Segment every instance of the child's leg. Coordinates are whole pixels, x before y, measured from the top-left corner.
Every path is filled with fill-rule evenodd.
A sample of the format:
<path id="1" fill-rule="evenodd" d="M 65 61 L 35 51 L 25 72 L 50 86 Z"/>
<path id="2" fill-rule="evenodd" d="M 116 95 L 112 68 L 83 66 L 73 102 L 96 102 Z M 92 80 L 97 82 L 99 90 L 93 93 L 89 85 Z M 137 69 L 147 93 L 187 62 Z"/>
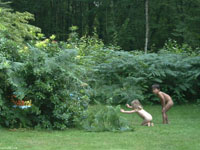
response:
<path id="1" fill-rule="evenodd" d="M 170 102 L 166 104 L 165 108 L 165 112 L 167 112 L 173 105 L 174 104 Z"/>
<path id="2" fill-rule="evenodd" d="M 162 112 L 163 124 L 166 124 L 166 115 L 165 111 Z"/>
<path id="3" fill-rule="evenodd" d="M 141 125 L 144 126 L 150 126 L 151 124 L 149 120 L 144 120 Z"/>
<path id="4" fill-rule="evenodd" d="M 168 115 L 166 114 L 169 109 L 173 106 L 173 103 L 168 103 L 165 107 L 164 111 L 165 110 L 164 112 L 165 114 L 164 113 L 165 123 L 169 124 L 167 123 L 169 123 L 168 119 Z"/>
<path id="5" fill-rule="evenodd" d="M 169 123 L 168 118 L 167 112 L 166 114 L 166 124 L 168 124 Z"/>

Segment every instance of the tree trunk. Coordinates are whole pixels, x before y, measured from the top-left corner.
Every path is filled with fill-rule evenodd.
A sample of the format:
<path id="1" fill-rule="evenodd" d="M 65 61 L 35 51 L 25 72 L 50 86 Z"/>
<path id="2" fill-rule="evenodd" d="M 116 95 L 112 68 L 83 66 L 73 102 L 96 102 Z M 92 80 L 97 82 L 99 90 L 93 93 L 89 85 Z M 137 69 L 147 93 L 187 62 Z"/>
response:
<path id="1" fill-rule="evenodd" d="M 147 52 L 148 47 L 149 35 L 149 15 L 148 11 L 149 7 L 149 0 L 146 0 L 145 3 L 145 10 L 146 24 L 146 28 L 145 41 L 145 46 L 144 51 L 145 49 L 145 55 Z"/>

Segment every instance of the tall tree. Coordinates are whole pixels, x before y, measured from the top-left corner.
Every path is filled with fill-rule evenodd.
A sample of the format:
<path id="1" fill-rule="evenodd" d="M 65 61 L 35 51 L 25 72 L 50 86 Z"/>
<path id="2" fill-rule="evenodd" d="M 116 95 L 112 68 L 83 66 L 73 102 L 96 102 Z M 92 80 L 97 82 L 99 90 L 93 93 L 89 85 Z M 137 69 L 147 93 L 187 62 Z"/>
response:
<path id="1" fill-rule="evenodd" d="M 145 48 L 144 49 L 146 54 L 147 52 L 148 47 L 149 35 L 149 11 L 148 13 L 149 9 L 149 0 L 146 0 L 145 3 L 145 18 L 146 22 L 145 20 L 146 26 L 145 41 Z"/>

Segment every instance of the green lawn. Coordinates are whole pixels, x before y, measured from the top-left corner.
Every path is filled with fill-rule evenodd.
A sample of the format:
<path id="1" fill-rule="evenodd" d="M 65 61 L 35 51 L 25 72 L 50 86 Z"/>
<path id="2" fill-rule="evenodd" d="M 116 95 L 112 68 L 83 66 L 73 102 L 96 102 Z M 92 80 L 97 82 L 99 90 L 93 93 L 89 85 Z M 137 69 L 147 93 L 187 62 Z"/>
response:
<path id="1" fill-rule="evenodd" d="M 169 114 L 170 125 L 165 125 L 161 124 L 162 120 L 161 115 L 161 110 L 160 106 L 145 106 L 144 108 L 148 111 L 153 115 L 154 119 L 155 127 L 144 127 L 139 124 L 143 121 L 135 114 L 121 114 L 129 119 L 135 127 L 135 131 L 131 132 L 116 133 L 108 132 L 101 132 L 97 133 L 93 132 L 87 132 L 79 130 L 74 129 L 70 129 L 65 131 L 44 131 L 24 130 L 20 129 L 15 131 L 11 131 L 7 129 L 0 129 L 0 150 L 5 149 L 32 150 L 199 150 L 200 148 L 200 106 L 188 105 L 182 106 L 175 106 L 169 111 L 168 116 Z"/>

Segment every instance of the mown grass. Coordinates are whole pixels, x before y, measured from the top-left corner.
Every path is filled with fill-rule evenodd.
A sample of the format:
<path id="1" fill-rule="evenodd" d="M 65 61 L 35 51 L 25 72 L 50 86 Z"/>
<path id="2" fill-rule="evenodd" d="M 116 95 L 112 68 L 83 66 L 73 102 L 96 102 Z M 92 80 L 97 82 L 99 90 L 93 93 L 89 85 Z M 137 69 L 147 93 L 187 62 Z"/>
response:
<path id="1" fill-rule="evenodd" d="M 71 129 L 64 131 L 41 131 L 21 129 L 15 130 L 3 129 L 2 127 L 0 130 L 0 150 L 5 149 L 32 150 L 97 150 L 199 150 L 200 146 L 200 116 L 199 118 L 200 110 L 200 106 L 190 105 L 186 105 L 182 106 L 175 106 L 169 111 L 168 116 L 169 114 L 170 125 L 165 125 L 161 124 L 162 120 L 161 115 L 161 110 L 160 106 L 145 106 L 144 108 L 152 114 L 154 119 L 155 127 L 144 127 L 139 124 L 143 121 L 135 114 L 121 114 L 129 119 L 134 127 L 135 127 L 135 131 L 131 132 L 119 132 L 115 133 L 109 132 L 86 132 L 82 130 Z M 92 107 L 98 110 L 98 107 L 94 106 Z"/>

